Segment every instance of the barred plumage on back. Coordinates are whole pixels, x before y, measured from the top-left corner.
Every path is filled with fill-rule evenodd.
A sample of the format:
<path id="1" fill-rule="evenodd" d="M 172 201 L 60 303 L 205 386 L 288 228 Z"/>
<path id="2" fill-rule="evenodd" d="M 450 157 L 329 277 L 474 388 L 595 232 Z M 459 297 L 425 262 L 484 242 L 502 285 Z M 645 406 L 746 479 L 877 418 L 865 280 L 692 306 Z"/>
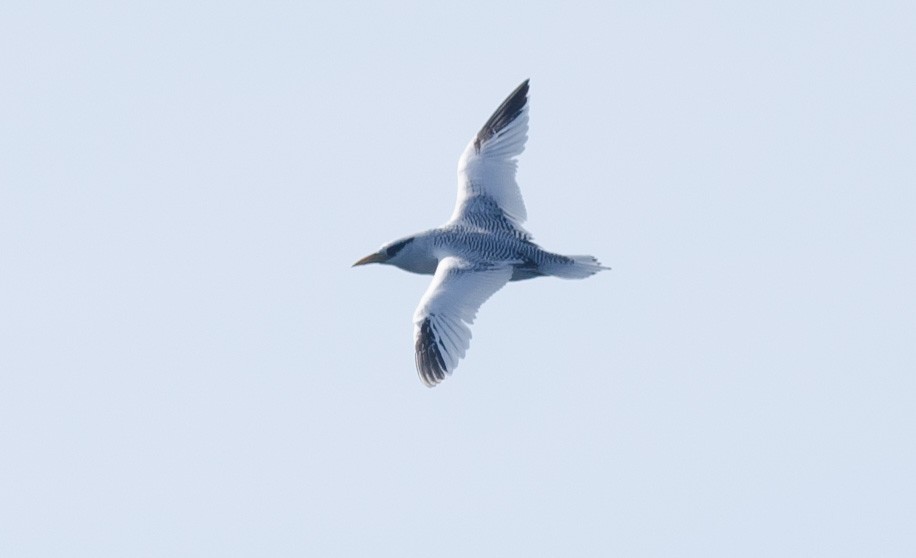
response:
<path id="1" fill-rule="evenodd" d="M 524 149 L 528 127 L 528 79 L 501 104 L 471 141 L 459 159 L 458 172 L 458 195 L 454 212 L 445 225 L 389 243 L 353 264 L 384 263 L 415 273 L 435 275 L 414 315 L 415 359 L 420 379 L 429 387 L 435 386 L 452 373 L 469 347 L 471 335 L 469 327 L 482 303 L 508 282 L 549 275 L 573 279 L 584 278 L 605 269 L 593 256 L 566 256 L 546 251 L 532 241 L 530 234 L 521 227 L 526 218 L 526 210 L 515 178 L 516 158 Z"/>

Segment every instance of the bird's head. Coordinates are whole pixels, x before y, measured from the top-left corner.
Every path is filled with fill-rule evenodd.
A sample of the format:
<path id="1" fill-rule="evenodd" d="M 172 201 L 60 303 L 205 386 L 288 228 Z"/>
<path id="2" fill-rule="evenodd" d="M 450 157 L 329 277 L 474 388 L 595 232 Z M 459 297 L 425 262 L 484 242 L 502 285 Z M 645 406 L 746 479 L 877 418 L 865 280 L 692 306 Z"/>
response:
<path id="1" fill-rule="evenodd" d="M 376 252 L 362 258 L 352 265 L 354 267 L 374 263 L 388 264 L 397 266 L 407 255 L 407 251 L 403 250 L 414 240 L 414 237 L 407 237 L 389 243 L 384 245 Z"/>

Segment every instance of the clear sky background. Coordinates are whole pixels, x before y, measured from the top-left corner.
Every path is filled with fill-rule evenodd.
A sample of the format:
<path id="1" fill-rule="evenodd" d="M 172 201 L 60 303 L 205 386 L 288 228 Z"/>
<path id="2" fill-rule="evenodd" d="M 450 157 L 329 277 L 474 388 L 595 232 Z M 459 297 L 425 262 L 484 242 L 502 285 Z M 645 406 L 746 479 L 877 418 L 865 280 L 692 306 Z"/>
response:
<path id="1" fill-rule="evenodd" d="M 442 5 L 425 2 L 160 3 L 4 2 L 0 15 L 0 555 L 7 557 L 88 556 L 724 556 L 914 556 L 916 516 L 916 10 L 911 2 L 504 3 L 467 1 Z M 433 391 L 422 386 L 414 369 L 411 316 L 430 279 L 382 266 L 351 269 L 350 264 L 389 240 L 444 223 L 453 208 L 457 156 L 509 91 L 531 77 L 531 129 L 518 174 L 536 240 L 552 251 L 594 254 L 614 269 L 584 281 L 544 279 L 508 285 L 481 308 L 469 354 L 452 377 Z"/>

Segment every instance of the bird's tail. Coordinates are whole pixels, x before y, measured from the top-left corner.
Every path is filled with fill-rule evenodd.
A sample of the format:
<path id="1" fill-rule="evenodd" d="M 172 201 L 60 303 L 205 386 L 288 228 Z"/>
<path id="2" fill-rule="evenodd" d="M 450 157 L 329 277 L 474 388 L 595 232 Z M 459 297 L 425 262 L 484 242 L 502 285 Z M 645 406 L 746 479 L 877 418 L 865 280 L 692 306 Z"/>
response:
<path id="1" fill-rule="evenodd" d="M 598 260 L 594 257 L 589 255 L 573 255 L 571 256 L 565 256 L 558 260 L 539 265 L 539 271 L 549 275 L 566 279 L 582 279 L 590 276 L 602 270 L 607 270 L 611 268 L 602 266 Z"/>

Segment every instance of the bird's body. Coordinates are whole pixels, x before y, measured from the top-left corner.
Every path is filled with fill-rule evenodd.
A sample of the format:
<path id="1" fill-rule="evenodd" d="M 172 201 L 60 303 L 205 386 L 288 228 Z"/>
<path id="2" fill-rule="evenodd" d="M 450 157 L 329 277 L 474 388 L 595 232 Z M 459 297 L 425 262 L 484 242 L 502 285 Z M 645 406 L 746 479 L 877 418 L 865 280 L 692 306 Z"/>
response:
<path id="1" fill-rule="evenodd" d="M 547 268 L 555 271 L 565 265 L 574 267 L 575 261 L 569 257 L 546 251 L 525 236 L 510 231 L 494 230 L 452 223 L 411 236 L 403 241 L 410 241 L 402 248 L 403 256 L 390 263 L 404 270 L 419 274 L 434 275 L 439 262 L 446 257 L 455 257 L 472 262 L 484 262 L 506 264 L 512 268 L 511 281 L 527 279 L 548 274 Z"/>
<path id="2" fill-rule="evenodd" d="M 456 208 L 451 218 L 445 225 L 386 244 L 378 251 L 353 264 L 386 263 L 414 273 L 435 275 L 414 315 L 416 361 L 421 380 L 432 388 L 455 369 L 468 348 L 471 335 L 469 327 L 482 303 L 508 282 L 548 275 L 565 278 L 585 278 L 605 268 L 592 256 L 566 256 L 546 251 L 532 241 L 531 235 L 520 226 L 526 217 L 525 207 L 515 180 L 516 156 L 522 152 L 527 135 L 528 112 L 526 79 L 501 105 L 469 144 L 459 161 L 459 187 Z"/>

